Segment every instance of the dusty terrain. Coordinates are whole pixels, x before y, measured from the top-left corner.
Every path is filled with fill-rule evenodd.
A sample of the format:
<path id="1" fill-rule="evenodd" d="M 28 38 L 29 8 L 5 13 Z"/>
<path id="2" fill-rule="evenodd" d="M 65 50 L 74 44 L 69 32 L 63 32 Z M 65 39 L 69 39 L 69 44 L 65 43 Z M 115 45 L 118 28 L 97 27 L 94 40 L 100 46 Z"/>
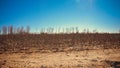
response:
<path id="1" fill-rule="evenodd" d="M 120 62 L 120 34 L 42 34 L 36 35 L 32 34 L 30 35 L 0 35 L 0 68 L 115 68 L 114 62 Z M 120 64 L 116 65 L 119 66 L 118 68 L 120 67 Z"/>
<path id="2" fill-rule="evenodd" d="M 30 53 L 10 53 L 0 54 L 0 66 L 3 68 L 108 68 L 112 67 L 110 65 L 112 64 L 111 61 L 120 61 L 120 49 L 107 49 L 105 50 L 89 50 L 79 51 L 65 52 L 61 52 L 51 53 L 53 52 L 43 53 L 36 52 Z"/>

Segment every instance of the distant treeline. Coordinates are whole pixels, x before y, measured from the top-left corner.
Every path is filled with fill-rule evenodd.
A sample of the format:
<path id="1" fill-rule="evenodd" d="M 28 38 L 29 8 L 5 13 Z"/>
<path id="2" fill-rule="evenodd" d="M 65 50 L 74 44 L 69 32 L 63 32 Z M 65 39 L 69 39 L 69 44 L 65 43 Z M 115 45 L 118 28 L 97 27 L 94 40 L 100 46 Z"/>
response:
<path id="1" fill-rule="evenodd" d="M 62 28 L 60 28 L 60 27 L 56 29 L 57 28 L 48 27 L 50 28 L 42 28 L 39 30 L 35 30 L 37 31 L 33 33 L 48 34 L 59 33 L 79 33 L 80 32 L 78 27 Z M 0 34 L 30 34 L 30 28 L 29 26 L 25 27 L 21 26 L 23 27 L 16 27 L 18 28 L 11 26 L 3 26 L 0 30 Z M 89 29 L 84 29 L 82 33 L 90 33 Z M 98 33 L 97 30 L 93 30 L 92 34 L 93 33 Z M 39 31 L 39 32 L 38 33 L 38 31 Z M 32 33 L 34 32 L 31 32 Z"/>
<path id="2" fill-rule="evenodd" d="M 56 29 L 57 28 L 48 27 L 50 28 L 42 28 L 39 30 L 36 29 L 36 32 L 31 32 L 32 33 L 36 34 L 34 33 L 41 34 L 48 34 L 61 33 L 69 33 L 67 34 L 72 33 L 79 33 L 81 32 L 80 31 L 78 27 L 62 28 L 60 28 L 60 27 Z M 0 34 L 4 34 L 2 35 L 7 34 L 30 34 L 30 26 L 29 28 L 29 26 L 23 27 L 24 26 L 19 27 L 15 28 L 17 27 L 9 26 L 3 26 L 0 30 Z M 98 32 L 95 28 L 92 32 L 88 29 L 82 29 L 84 30 L 80 33 L 93 33 L 98 33 Z M 120 29 L 119 32 L 120 34 Z M 107 33 L 107 32 L 106 31 L 106 33 Z"/>
<path id="3" fill-rule="evenodd" d="M 16 28 L 12 26 L 8 26 L 7 28 L 7 26 L 3 26 L 0 30 L 0 34 L 28 34 L 30 30 L 30 27 L 28 25 L 25 29 L 23 26 L 21 27 Z"/>

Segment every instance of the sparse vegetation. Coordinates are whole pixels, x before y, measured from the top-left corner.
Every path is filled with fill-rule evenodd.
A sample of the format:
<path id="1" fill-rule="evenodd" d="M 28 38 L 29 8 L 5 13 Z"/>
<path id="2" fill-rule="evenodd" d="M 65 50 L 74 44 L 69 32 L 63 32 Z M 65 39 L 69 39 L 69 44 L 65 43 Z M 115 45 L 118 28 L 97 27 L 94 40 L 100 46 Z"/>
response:
<path id="1" fill-rule="evenodd" d="M 70 46 L 70 50 L 78 51 L 82 50 L 91 49 L 102 49 L 115 48 L 119 48 L 120 46 L 120 34 L 90 34 L 92 33 L 86 34 L 78 34 L 74 33 L 76 34 L 22 34 L 6 35 L 0 35 L 0 50 L 3 51 L 1 50 L 7 51 L 11 51 L 11 49 L 15 51 L 16 50 L 20 51 L 19 50 L 19 49 L 24 50 L 28 50 L 33 47 L 36 48 L 42 49 L 45 50 L 49 50 L 53 51 L 51 50 L 58 51 L 64 51 L 64 49 L 68 48 L 68 51 Z M 72 50 L 71 48 L 72 46 Z"/>
<path id="2" fill-rule="evenodd" d="M 15 28 L 11 26 L 7 28 L 8 27 L 4 26 L 1 32 L 0 39 L 0 67 L 7 66 L 13 68 L 11 67 L 23 68 L 32 67 L 47 68 L 51 67 L 52 68 L 58 67 L 59 68 L 76 68 L 80 67 L 84 68 L 85 67 L 90 68 L 88 67 L 97 68 L 106 67 L 107 65 L 105 61 L 106 60 L 111 60 L 114 58 L 120 61 L 119 56 L 120 56 L 119 52 L 120 46 L 120 34 L 118 33 L 97 33 L 97 30 L 93 30 L 93 33 L 91 33 L 90 34 L 89 29 L 85 29 L 82 33 L 79 33 L 78 27 L 74 28 L 67 28 L 66 31 L 60 33 L 61 29 L 60 27 L 57 33 L 54 33 L 54 28 L 48 28 L 47 31 L 44 29 L 42 29 L 40 34 L 38 34 L 30 33 L 30 27 L 28 26 L 27 25 L 26 29 L 23 27 L 19 28 Z M 4 60 L 7 58 L 7 60 L 5 61 L 9 61 L 9 62 L 4 62 L 4 65 L 2 60 Z M 111 55 L 115 55 L 115 56 L 111 57 L 107 57 Z M 10 65 L 8 65 L 8 63 L 12 64 Z M 49 65 L 53 64 L 52 65 L 52 66 Z M 5 56 L 7 55 L 8 57 Z M 86 63 L 87 61 L 87 65 Z M 36 67 L 35 65 L 36 63 Z M 110 66 L 109 64 L 108 66 Z M 19 67 L 20 66 L 22 67 Z"/>

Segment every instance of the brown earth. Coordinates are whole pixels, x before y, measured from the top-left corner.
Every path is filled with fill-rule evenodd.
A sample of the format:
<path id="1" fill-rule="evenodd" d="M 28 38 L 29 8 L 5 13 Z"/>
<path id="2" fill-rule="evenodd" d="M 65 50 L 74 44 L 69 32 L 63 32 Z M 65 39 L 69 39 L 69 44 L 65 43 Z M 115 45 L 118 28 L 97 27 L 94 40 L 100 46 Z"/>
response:
<path id="1" fill-rule="evenodd" d="M 87 50 L 79 51 L 63 52 L 55 52 L 55 53 L 48 51 L 50 52 L 42 53 L 37 52 L 25 53 L 8 53 L 0 54 L 0 68 L 110 68 L 111 63 L 109 62 L 114 61 L 120 61 L 120 49 L 108 49 L 104 50 Z"/>
<path id="2" fill-rule="evenodd" d="M 114 63 L 116 62 L 120 62 L 120 34 L 110 34 L 105 33 L 101 34 L 26 34 L 4 35 L 0 35 L 0 68 L 110 68 L 114 67 Z"/>

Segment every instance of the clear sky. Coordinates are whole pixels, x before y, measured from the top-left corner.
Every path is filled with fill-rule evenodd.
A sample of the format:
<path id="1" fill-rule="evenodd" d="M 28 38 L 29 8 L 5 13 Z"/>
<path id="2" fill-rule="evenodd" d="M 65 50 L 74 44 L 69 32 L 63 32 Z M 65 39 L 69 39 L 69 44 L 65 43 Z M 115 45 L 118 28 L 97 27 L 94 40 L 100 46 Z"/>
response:
<path id="1" fill-rule="evenodd" d="M 5 25 L 6 26 L 8 26 L 12 25 L 16 27 L 23 26 L 27 26 L 29 25 L 33 31 L 37 28 L 37 29 L 45 27 L 56 27 L 54 28 L 63 27 L 79 27 L 80 31 L 81 31 L 85 28 L 87 28 L 91 30 L 96 29 L 101 32 L 118 32 L 118 31 L 120 28 L 120 0 L 0 0 L 0 28 Z"/>

